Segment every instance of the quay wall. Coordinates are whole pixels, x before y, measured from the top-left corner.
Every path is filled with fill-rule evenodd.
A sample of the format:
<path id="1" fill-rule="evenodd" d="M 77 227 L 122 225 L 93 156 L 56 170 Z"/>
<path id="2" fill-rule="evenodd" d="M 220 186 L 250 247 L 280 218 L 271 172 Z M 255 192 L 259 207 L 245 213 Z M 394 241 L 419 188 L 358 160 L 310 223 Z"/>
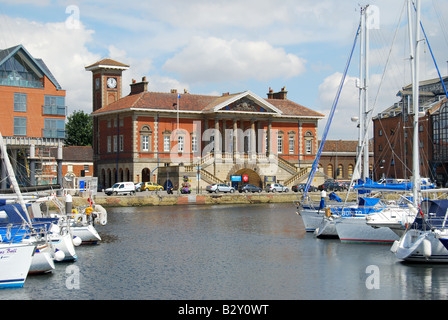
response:
<path id="1" fill-rule="evenodd" d="M 194 194 L 186 195 L 182 194 L 176 195 L 167 195 L 166 193 L 158 194 L 147 194 L 131 196 L 122 195 L 116 196 L 96 196 L 94 200 L 96 204 L 99 204 L 106 208 L 109 207 L 126 207 L 149 206 L 161 206 L 197 204 L 203 204 L 207 205 L 218 204 L 249 204 L 272 203 L 292 203 L 301 199 L 301 193 L 266 193 L 241 194 L 237 193 L 230 194 Z M 87 198 L 83 197 L 73 197 L 73 206 L 89 204 Z M 316 201 L 320 200 L 320 193 L 310 194 L 311 199 Z"/>

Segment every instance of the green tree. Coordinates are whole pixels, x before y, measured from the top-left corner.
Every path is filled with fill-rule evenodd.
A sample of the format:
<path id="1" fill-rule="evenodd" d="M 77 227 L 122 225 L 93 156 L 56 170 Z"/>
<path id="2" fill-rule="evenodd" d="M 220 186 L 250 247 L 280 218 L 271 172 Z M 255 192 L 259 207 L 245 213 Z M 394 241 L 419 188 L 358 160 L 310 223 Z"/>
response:
<path id="1" fill-rule="evenodd" d="M 66 129 L 66 133 L 65 146 L 88 146 L 92 145 L 93 137 L 93 121 L 91 115 L 87 114 L 80 110 L 81 111 L 74 111 L 67 119 Z"/>

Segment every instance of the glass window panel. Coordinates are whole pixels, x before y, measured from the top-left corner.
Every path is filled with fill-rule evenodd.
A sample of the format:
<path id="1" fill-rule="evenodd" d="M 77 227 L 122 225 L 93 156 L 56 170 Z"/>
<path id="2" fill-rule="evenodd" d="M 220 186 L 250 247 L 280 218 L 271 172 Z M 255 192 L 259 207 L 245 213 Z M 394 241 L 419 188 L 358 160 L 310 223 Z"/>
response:
<path id="1" fill-rule="evenodd" d="M 27 112 L 27 94 L 25 93 L 14 93 L 14 111 L 19 112 Z"/>
<path id="2" fill-rule="evenodd" d="M 14 135 L 21 135 L 26 136 L 27 134 L 27 118 L 23 117 L 14 117 Z"/>

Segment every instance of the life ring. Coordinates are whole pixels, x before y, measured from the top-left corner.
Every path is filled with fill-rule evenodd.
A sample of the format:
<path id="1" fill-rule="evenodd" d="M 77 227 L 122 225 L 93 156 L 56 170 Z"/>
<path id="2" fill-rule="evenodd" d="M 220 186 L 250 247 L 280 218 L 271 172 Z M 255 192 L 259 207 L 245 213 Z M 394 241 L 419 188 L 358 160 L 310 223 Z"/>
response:
<path id="1" fill-rule="evenodd" d="M 77 209 L 72 209 L 72 218 L 74 218 L 78 213 Z"/>

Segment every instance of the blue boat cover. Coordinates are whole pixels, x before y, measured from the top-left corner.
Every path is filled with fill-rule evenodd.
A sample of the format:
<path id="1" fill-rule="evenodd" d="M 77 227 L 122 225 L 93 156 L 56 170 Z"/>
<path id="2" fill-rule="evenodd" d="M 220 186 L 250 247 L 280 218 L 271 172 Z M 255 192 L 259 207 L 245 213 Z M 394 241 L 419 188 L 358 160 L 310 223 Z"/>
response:
<path id="1" fill-rule="evenodd" d="M 353 186 L 354 189 L 367 189 L 386 190 L 407 191 L 412 190 L 413 185 L 414 184 L 410 182 L 402 183 L 389 183 L 381 184 L 372 180 L 368 178 L 367 177 L 365 182 L 360 179 L 358 180 L 358 184 Z M 425 180 L 420 187 L 422 190 L 435 188 L 435 185 L 431 184 L 426 184 Z"/>
<path id="2" fill-rule="evenodd" d="M 372 207 L 379 203 L 380 199 L 378 198 L 369 198 L 361 197 L 359 200 L 359 206 L 368 206 Z"/>
<path id="3" fill-rule="evenodd" d="M 25 220 L 26 218 L 26 214 L 23 210 L 20 204 L 16 203 L 12 204 L 8 204 L 4 203 L 3 206 L 1 201 L 0 203 L 0 211 L 2 211 L 6 212 L 7 216 L 6 218 L 0 218 L 0 223 L 14 223 L 21 224 L 23 221 L 22 216 Z M 20 216 L 17 212 L 14 208 L 16 208 L 20 214 Z M 29 204 L 25 205 L 29 207 Z"/>
<path id="4" fill-rule="evenodd" d="M 342 199 L 333 192 L 329 194 L 329 199 L 334 201 L 341 202 L 342 202 Z"/>
<path id="5" fill-rule="evenodd" d="M 426 229 L 428 229 L 428 225 L 430 227 L 438 228 L 442 227 L 444 219 L 448 209 L 448 199 L 436 200 L 429 200 L 427 199 L 422 201 L 421 206 L 421 213 L 418 213 L 414 222 L 412 226 L 415 228 L 422 230 L 426 224 Z M 425 218 L 424 222 L 421 214 L 422 212 Z"/>

